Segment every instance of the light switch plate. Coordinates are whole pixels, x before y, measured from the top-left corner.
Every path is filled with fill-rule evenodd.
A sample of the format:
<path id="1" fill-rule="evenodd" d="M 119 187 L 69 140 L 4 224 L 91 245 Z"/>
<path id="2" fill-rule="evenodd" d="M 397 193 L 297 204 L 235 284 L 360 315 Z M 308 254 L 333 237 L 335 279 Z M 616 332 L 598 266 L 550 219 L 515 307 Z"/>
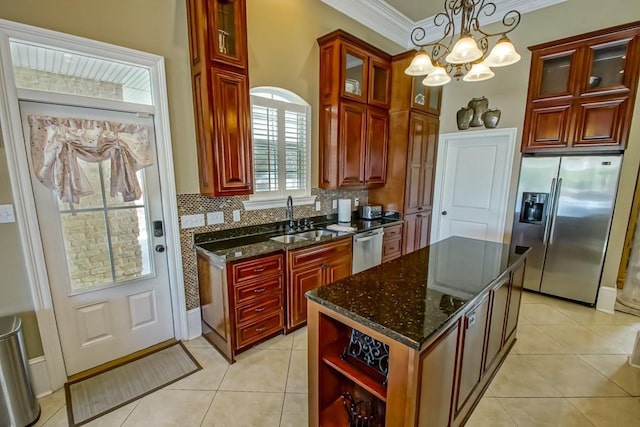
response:
<path id="1" fill-rule="evenodd" d="M 337 209 L 337 201 L 335 198 L 332 202 L 332 209 Z"/>
<path id="2" fill-rule="evenodd" d="M 357 198 L 354 198 L 354 207 L 360 206 L 359 205 L 359 198 L 355 197 Z"/>
<path id="3" fill-rule="evenodd" d="M 211 212 L 207 213 L 207 224 L 210 225 L 220 224 L 224 223 L 224 213 L 221 211 L 217 211 L 215 212 Z"/>
<path id="4" fill-rule="evenodd" d="M 9 204 L 4 204 L 6 205 L 0 205 L 0 223 L 14 223 L 15 221 L 15 216 L 13 208 L 13 205 Z"/>
<path id="5" fill-rule="evenodd" d="M 204 214 L 196 214 L 194 215 L 185 215 L 181 216 L 181 225 L 182 229 L 200 227 L 205 225 L 205 219 Z"/>
<path id="6" fill-rule="evenodd" d="M 240 220 L 240 210 L 233 210 L 233 221 L 235 222 L 239 222 Z"/>
<path id="7" fill-rule="evenodd" d="M 315 209 L 316 211 L 320 211 L 321 209 L 321 203 L 322 202 L 319 201 L 315 202 Z"/>

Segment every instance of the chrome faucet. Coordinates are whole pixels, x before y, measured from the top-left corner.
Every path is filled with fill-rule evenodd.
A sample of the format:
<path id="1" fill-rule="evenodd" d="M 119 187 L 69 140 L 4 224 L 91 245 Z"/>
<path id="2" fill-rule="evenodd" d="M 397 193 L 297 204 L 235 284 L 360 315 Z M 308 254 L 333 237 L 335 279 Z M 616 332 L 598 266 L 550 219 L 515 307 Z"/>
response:
<path id="1" fill-rule="evenodd" d="M 293 203 L 292 196 L 289 195 L 287 199 L 286 214 L 286 219 L 288 219 L 289 223 L 289 228 L 292 229 L 294 228 L 294 220 Z"/>

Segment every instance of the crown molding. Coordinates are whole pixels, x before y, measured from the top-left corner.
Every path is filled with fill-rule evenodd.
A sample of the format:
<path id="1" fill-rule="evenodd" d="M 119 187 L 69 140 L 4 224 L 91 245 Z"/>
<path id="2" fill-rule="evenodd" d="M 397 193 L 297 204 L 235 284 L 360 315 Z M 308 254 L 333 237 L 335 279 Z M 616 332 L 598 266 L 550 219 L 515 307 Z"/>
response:
<path id="1" fill-rule="evenodd" d="M 414 48 L 410 38 L 411 31 L 417 27 L 422 27 L 426 32 L 426 37 L 422 43 L 438 40 L 441 36 L 441 29 L 433 24 L 434 16 L 415 22 L 383 0 L 320 0 L 324 3 L 343 13 L 403 47 Z M 523 14 L 567 1 L 568 0 L 503 0 L 496 4 L 496 11 L 492 16 L 481 19 L 481 23 L 485 25 L 500 21 L 506 12 L 516 9 Z"/>
<path id="2" fill-rule="evenodd" d="M 324 3 L 341 12 L 401 46 L 406 47 L 411 30 L 416 24 L 409 18 L 383 0 L 320 0 Z"/>

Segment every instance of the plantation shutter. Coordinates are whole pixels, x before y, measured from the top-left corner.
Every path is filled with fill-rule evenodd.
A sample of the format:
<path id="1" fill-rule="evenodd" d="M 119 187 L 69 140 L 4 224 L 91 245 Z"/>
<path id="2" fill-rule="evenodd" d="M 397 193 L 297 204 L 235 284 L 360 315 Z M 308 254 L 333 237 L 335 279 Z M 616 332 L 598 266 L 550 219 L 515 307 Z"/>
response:
<path id="1" fill-rule="evenodd" d="M 254 160 L 255 192 L 274 191 L 279 191 L 278 170 L 278 114 L 277 109 L 254 104 L 252 107 L 252 120 Z"/>

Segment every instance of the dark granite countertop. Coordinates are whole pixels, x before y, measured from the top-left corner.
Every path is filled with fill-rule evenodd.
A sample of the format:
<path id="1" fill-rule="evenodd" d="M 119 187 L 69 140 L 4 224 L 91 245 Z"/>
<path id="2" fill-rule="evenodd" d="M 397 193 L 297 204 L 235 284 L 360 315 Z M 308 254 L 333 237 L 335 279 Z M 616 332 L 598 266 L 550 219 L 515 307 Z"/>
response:
<path id="1" fill-rule="evenodd" d="M 296 249 L 343 238 L 350 238 L 355 233 L 377 228 L 401 224 L 402 220 L 395 218 L 384 218 L 373 220 L 367 220 L 355 218 L 348 224 L 342 224 L 355 228 L 354 232 L 340 232 L 334 237 L 324 236 L 288 244 L 277 242 L 269 239 L 272 237 L 286 234 L 286 221 L 270 224 L 223 230 L 216 232 L 198 234 L 194 236 L 194 242 L 197 248 L 205 251 L 209 256 L 214 257 L 221 262 L 231 262 L 269 254 L 277 252 Z M 328 225 L 337 223 L 337 216 L 331 216 L 310 218 L 314 221 L 314 229 L 322 229 Z"/>
<path id="2" fill-rule="evenodd" d="M 516 247 L 512 250 L 509 245 L 498 243 L 458 237 L 451 237 L 435 244 L 323 287 L 307 292 L 307 298 L 356 321 L 414 349 L 421 349 L 431 336 L 445 326 L 449 320 L 479 295 L 496 279 L 521 261 L 530 248 Z"/>

